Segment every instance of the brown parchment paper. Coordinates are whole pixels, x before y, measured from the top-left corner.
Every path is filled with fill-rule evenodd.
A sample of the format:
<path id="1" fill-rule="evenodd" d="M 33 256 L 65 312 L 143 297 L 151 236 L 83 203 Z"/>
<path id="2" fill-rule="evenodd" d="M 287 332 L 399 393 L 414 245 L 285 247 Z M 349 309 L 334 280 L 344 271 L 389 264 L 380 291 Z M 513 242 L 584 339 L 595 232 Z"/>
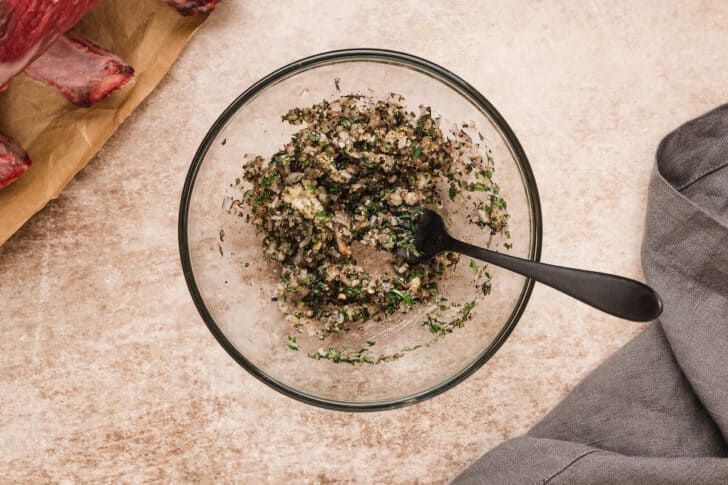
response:
<path id="1" fill-rule="evenodd" d="M 119 54 L 136 69 L 135 83 L 122 89 L 91 108 L 79 108 L 70 104 L 59 93 L 22 74 L 16 77 L 5 92 L 0 93 L 0 132 L 12 138 L 29 153 L 33 164 L 20 179 L 0 191 L 0 245 L 4 242 L 50 200 L 56 197 L 77 172 L 81 170 L 127 117 L 155 87 L 172 65 L 184 46 L 204 20 L 203 16 L 185 17 L 159 0 L 103 0 L 76 26 L 80 31 L 101 45 Z"/>

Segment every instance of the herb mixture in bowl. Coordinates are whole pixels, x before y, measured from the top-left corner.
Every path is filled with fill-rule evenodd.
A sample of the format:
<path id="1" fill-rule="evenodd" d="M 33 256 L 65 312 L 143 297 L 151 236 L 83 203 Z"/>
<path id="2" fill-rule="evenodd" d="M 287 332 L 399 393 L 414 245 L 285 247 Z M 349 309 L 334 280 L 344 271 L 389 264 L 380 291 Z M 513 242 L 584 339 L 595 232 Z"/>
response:
<path id="1" fill-rule="evenodd" d="M 282 117 L 283 121 L 302 128 L 272 157 L 257 156 L 245 165 L 243 179 L 253 184 L 243 197 L 251 222 L 261 234 L 264 256 L 272 262 L 280 278 L 275 299 L 292 325 L 324 340 L 332 334 L 341 334 L 369 320 L 381 321 L 387 316 L 424 304 L 432 306 L 423 323 L 435 341 L 469 319 L 475 300 L 454 303 L 439 294 L 438 283 L 449 276 L 461 258 L 455 253 L 444 253 L 427 262 L 411 265 L 393 251 L 415 252 L 412 223 L 420 206 L 441 210 L 444 204 L 459 204 L 468 221 L 482 229 L 487 240 L 496 234 L 508 237 L 506 205 L 493 178 L 493 159 L 463 128 L 473 128 L 464 123 L 444 133 L 429 107 L 420 106 L 418 114 L 405 108 L 402 97 L 392 93 L 387 100 L 354 94 L 306 107 L 292 109 Z M 374 357 L 368 350 L 330 349 L 312 353 L 310 357 L 352 362 L 376 362 L 400 355 Z M 490 276 L 483 267 L 470 263 L 479 291 L 487 295 L 490 290 Z M 361 255 L 375 250 L 386 264 L 383 271 L 375 271 L 361 264 Z M 444 318 L 444 310 L 458 306 L 459 310 L 453 319 Z M 294 337 L 288 346 L 297 351 Z"/>

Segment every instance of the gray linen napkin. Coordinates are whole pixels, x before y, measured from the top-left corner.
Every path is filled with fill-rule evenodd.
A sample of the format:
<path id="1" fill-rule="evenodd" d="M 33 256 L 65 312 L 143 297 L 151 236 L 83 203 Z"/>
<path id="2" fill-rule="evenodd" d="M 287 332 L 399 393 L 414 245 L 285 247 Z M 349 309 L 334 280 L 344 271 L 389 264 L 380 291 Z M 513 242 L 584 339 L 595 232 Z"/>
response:
<path id="1" fill-rule="evenodd" d="M 453 482 L 457 484 L 563 483 L 728 484 L 728 104 L 678 128 L 664 139 L 657 150 L 657 164 L 650 182 L 645 235 L 642 250 L 642 262 L 646 279 L 664 299 L 665 309 L 659 321 L 653 324 L 602 364 L 525 436 L 507 441 L 480 458 Z"/>

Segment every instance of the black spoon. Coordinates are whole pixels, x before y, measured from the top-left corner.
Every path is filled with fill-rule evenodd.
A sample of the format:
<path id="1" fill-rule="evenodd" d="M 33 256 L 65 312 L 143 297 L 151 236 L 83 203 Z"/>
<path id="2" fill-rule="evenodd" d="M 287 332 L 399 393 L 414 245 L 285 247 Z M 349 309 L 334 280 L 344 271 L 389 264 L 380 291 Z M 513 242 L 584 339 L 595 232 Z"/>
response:
<path id="1" fill-rule="evenodd" d="M 657 318 L 662 311 L 663 306 L 661 300 L 655 291 L 643 283 L 619 276 L 596 272 L 550 265 L 507 255 L 459 241 L 448 234 L 445 224 L 440 215 L 431 210 L 421 208 L 414 222 L 414 244 L 418 254 L 399 248 L 394 251 L 411 263 L 429 260 L 439 253 L 449 251 L 460 253 L 495 265 L 533 279 L 575 298 L 593 307 L 618 317 L 635 321 L 648 321 Z"/>

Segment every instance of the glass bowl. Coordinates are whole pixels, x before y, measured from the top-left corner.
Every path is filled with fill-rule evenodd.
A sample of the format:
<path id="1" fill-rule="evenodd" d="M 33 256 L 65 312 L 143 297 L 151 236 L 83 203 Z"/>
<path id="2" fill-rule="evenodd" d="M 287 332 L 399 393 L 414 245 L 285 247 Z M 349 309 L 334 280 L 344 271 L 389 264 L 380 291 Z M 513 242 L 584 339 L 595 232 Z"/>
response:
<path id="1" fill-rule="evenodd" d="M 259 236 L 252 225 L 227 210 L 232 199 L 242 199 L 242 189 L 235 181 L 241 177 L 245 154 L 273 155 L 298 128 L 281 122 L 281 115 L 293 107 L 303 107 L 353 91 L 382 98 L 394 92 L 404 96 L 406 106 L 417 112 L 419 104 L 431 106 L 433 115 L 442 117 L 443 131 L 457 122 L 477 126 L 495 160 L 494 178 L 508 204 L 511 254 L 538 261 L 541 247 L 541 213 L 535 181 L 524 151 L 502 116 L 480 93 L 456 75 L 424 59 L 397 52 L 372 49 L 351 49 L 323 53 L 294 62 L 268 75 L 246 90 L 222 113 L 203 140 L 193 160 L 183 188 L 179 219 L 179 246 L 184 275 L 192 297 L 206 325 L 225 350 L 244 368 L 267 384 L 290 397 L 325 408 L 354 411 L 390 409 L 422 401 L 444 391 L 466 378 L 491 358 L 515 327 L 532 292 L 533 280 L 490 266 L 492 290 L 486 297 L 472 284 L 468 258 L 463 257 L 454 276 L 440 284 L 445 296 L 463 301 L 479 294 L 472 320 L 432 345 L 417 346 L 433 339 L 424 322 L 426 307 L 376 323 L 372 321 L 344 335 L 322 340 L 296 332 L 271 299 L 278 281 L 271 264 L 263 259 Z M 365 349 L 373 341 L 381 354 L 400 352 L 403 358 L 377 364 L 352 364 L 309 358 L 306 354 L 334 345 Z M 485 245 L 484 232 L 469 230 L 457 206 L 443 210 L 451 232 L 470 243 Z M 504 251 L 503 242 L 495 238 L 490 247 Z"/>

